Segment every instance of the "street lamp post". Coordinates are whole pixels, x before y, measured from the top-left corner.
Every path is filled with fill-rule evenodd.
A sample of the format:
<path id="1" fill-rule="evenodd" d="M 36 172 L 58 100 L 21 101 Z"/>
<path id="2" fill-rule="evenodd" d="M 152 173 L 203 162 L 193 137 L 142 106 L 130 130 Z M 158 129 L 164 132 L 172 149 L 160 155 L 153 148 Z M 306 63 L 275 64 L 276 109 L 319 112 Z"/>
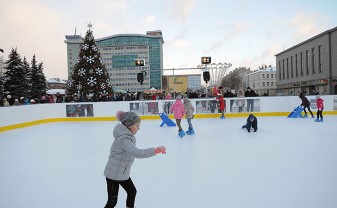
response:
<path id="1" fill-rule="evenodd" d="M 210 86 L 214 86 L 219 85 L 221 80 L 225 75 L 227 71 L 232 65 L 231 63 L 221 63 L 215 64 L 217 63 L 213 63 L 206 65 L 207 64 L 198 65 L 197 68 L 199 68 L 203 70 L 204 71 L 209 71 L 210 75 Z"/>

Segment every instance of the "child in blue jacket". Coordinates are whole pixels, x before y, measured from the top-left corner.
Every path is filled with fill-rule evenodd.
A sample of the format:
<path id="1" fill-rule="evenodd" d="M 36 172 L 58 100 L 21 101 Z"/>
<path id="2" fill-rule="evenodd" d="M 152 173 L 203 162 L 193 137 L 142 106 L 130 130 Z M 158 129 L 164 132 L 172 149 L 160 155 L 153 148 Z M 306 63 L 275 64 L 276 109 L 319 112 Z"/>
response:
<path id="1" fill-rule="evenodd" d="M 247 119 L 247 120 L 246 124 L 242 126 L 242 129 L 246 128 L 248 132 L 250 132 L 252 127 L 254 130 L 254 132 L 256 132 L 258 128 L 257 123 L 257 118 L 252 114 L 250 114 Z"/>

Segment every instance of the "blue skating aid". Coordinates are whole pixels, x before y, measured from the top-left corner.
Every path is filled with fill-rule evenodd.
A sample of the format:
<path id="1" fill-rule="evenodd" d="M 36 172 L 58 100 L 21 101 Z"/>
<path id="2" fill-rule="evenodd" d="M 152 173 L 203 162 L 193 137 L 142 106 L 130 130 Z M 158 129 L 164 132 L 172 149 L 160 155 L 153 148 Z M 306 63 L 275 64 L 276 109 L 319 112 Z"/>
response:
<path id="1" fill-rule="evenodd" d="M 302 114 L 301 114 L 303 110 L 302 106 L 299 106 L 295 108 L 288 116 L 288 118 L 295 118 L 302 117 Z"/>
<path id="2" fill-rule="evenodd" d="M 159 113 L 159 115 L 162 120 L 162 122 L 160 126 L 161 127 L 165 124 L 170 127 L 176 126 L 176 124 L 164 113 Z"/>

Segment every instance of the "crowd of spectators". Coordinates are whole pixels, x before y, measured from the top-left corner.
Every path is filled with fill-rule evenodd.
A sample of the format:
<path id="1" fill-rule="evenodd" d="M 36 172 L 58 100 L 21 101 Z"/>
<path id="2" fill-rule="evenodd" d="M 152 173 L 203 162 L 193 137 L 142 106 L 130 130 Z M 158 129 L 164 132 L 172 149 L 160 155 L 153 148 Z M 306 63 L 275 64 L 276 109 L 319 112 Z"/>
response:
<path id="1" fill-rule="evenodd" d="M 122 101 L 145 100 L 163 100 L 167 99 L 168 93 L 174 100 L 176 96 L 183 94 L 174 92 L 173 93 L 165 92 L 164 91 L 160 93 L 155 93 L 133 92 L 135 93 L 127 92 L 125 93 L 117 92 L 110 95 L 100 95 L 96 96 L 88 95 L 66 95 L 58 93 L 56 94 L 50 94 L 44 95 L 39 98 L 15 97 L 9 94 L 3 96 L 2 99 L 0 96 L 0 107 L 4 107 L 22 105 L 38 104 L 53 103 L 67 103 L 90 102 L 103 102 Z M 219 92 L 215 92 L 212 90 L 208 90 L 207 93 L 203 91 L 190 91 L 185 93 L 190 99 L 197 98 L 211 98 L 216 97 Z M 232 90 L 228 88 L 224 88 L 219 90 L 223 94 L 225 98 L 237 97 L 237 94 Z M 252 90 L 252 92 L 250 92 L 250 96 L 257 96 L 259 95 Z M 234 101 L 231 101 L 231 106 L 232 106 Z"/>

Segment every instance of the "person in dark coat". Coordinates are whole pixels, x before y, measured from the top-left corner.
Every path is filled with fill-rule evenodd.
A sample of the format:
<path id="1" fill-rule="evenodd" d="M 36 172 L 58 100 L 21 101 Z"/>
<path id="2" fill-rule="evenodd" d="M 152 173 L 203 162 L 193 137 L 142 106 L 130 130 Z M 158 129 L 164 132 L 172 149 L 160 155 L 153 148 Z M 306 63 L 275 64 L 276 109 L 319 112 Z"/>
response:
<path id="1" fill-rule="evenodd" d="M 306 107 L 310 113 L 313 119 L 314 118 L 315 118 L 310 108 L 310 102 L 306 97 L 306 90 L 303 90 L 302 94 L 301 92 L 299 96 L 299 97 L 302 101 L 301 106 L 305 107 L 303 109 L 305 114 L 304 117 L 307 118 L 308 116 L 306 111 Z"/>
<path id="2" fill-rule="evenodd" d="M 229 98 L 236 97 L 231 91 L 231 89 L 226 89 L 228 90 L 224 93 L 224 97 L 226 98 Z M 232 107 L 234 103 L 234 99 L 233 99 L 231 100 L 230 101 L 230 112 L 232 112 Z"/>
<path id="3" fill-rule="evenodd" d="M 242 129 L 246 128 L 249 133 L 252 127 L 254 130 L 254 132 L 256 132 L 258 128 L 257 123 L 257 118 L 252 114 L 250 114 L 247 119 L 247 120 L 246 124 L 242 126 Z"/>
<path id="4" fill-rule="evenodd" d="M 254 99 L 247 99 L 247 112 L 251 111 L 252 113 L 254 110 Z M 247 91 L 245 93 L 245 97 L 255 97 L 256 95 L 253 89 L 252 91 L 250 87 L 247 87 Z"/>

